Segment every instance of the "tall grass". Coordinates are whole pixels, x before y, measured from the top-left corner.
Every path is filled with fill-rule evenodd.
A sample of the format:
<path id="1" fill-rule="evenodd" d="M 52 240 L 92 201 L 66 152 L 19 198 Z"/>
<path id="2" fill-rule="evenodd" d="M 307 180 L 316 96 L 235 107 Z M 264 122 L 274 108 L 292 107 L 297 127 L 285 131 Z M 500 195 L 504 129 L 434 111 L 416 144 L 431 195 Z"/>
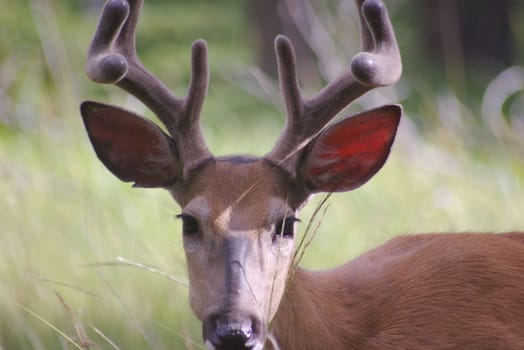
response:
<path id="1" fill-rule="evenodd" d="M 81 125 L 77 105 L 82 99 L 91 98 L 127 106 L 150 116 L 144 108 L 115 88 L 95 86 L 84 78 L 83 57 L 99 14 L 72 2 L 30 0 L 9 3 L 0 18 L 2 25 L 0 63 L 0 349 L 201 349 L 200 326 L 192 315 L 187 302 L 187 286 L 172 279 L 187 280 L 176 204 L 161 190 L 133 189 L 117 180 L 97 161 Z M 421 83 L 420 77 L 406 77 L 396 88 L 377 91 L 361 101 L 359 107 L 418 98 L 407 108 L 391 157 L 382 171 L 362 188 L 350 194 L 334 194 L 316 237 L 306 252 L 302 265 L 313 268 L 330 268 L 401 233 L 447 231 L 499 231 L 524 229 L 524 147 L 518 125 L 523 116 L 516 115 L 511 123 L 497 115 L 502 127 L 497 129 L 478 115 L 478 107 L 465 105 L 450 91 L 435 91 Z M 279 108 L 265 103 L 240 88 L 247 85 L 250 59 L 246 22 L 241 1 L 228 1 L 220 6 L 210 2 L 147 2 L 139 31 L 139 50 L 146 64 L 181 95 L 188 78 L 189 45 L 192 40 L 204 36 L 209 41 L 212 76 L 211 87 L 202 118 L 208 143 L 216 154 L 246 152 L 260 155 L 270 149 L 282 124 Z M 303 223 L 311 216 L 321 198 L 315 198 L 302 212 Z M 520 99 L 513 97 L 513 115 Z M 277 93 L 269 84 L 269 95 Z M 139 264 L 157 269 L 138 268 Z"/>

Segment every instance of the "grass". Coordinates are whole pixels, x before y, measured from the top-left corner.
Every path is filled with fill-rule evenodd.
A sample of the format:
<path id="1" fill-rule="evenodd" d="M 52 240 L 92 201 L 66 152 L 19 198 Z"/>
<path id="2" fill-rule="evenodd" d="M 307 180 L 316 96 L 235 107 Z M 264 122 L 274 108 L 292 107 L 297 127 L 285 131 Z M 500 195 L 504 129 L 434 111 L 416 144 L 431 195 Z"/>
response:
<path id="1" fill-rule="evenodd" d="M 187 281 L 179 224 L 174 217 L 180 210 L 162 190 L 135 189 L 114 179 L 95 158 L 81 125 L 77 104 L 88 98 L 129 106 L 141 113 L 146 111 L 115 88 L 95 86 L 83 77 L 83 56 L 98 16 L 96 12 L 79 12 L 72 3 L 62 7 L 55 1 L 10 2 L 9 6 L 20 22 L 1 18 L 13 31 L 11 38 L 2 31 L 0 66 L 0 315 L 0 349 L 201 349 L 200 326 L 189 309 L 186 286 L 151 271 L 122 263 L 117 257 L 156 268 L 183 281 Z M 391 157 L 382 171 L 366 185 L 351 194 L 334 194 L 320 229 L 304 257 L 302 266 L 329 269 L 401 233 L 447 231 L 500 231 L 524 229 L 524 170 L 522 136 L 513 128 L 501 134 L 490 129 L 478 118 L 473 117 L 479 107 L 462 105 L 451 91 L 434 91 L 417 82 L 419 78 L 406 76 L 396 89 L 387 89 L 371 94 L 360 103 L 365 107 L 398 100 L 409 102 Z M 275 140 L 282 122 L 278 108 L 262 102 L 241 88 L 247 79 L 240 63 L 250 59 L 241 7 L 233 0 L 222 7 L 198 2 L 184 2 L 175 6 L 153 1 L 146 6 L 139 38 L 145 62 L 181 94 L 187 81 L 189 43 L 200 36 L 209 39 L 213 77 L 202 118 L 209 146 L 217 154 L 237 153 L 240 147 L 245 153 L 264 154 Z M 321 198 L 317 197 L 303 210 L 301 231 Z M 50 40 L 53 19 L 61 41 Z M 58 72 L 49 57 L 63 57 Z M 208 22 L 202 16 L 210 11 L 218 15 Z M 152 42 L 157 32 L 169 42 Z M 174 26 L 181 37 L 169 35 Z"/>

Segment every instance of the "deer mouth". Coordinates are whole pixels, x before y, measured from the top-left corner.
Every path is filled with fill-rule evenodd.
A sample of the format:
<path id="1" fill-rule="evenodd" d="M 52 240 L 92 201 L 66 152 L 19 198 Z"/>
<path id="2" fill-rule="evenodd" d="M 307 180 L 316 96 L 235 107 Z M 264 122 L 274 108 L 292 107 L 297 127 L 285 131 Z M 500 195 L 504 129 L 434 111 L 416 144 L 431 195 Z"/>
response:
<path id="1" fill-rule="evenodd" d="M 218 346 L 213 345 L 210 341 L 206 341 L 205 344 L 207 349 L 210 350 L 262 350 L 263 348 L 263 343 L 257 342 L 255 342 L 257 343 L 252 345 L 244 344 L 238 344 L 236 347 L 234 344 L 222 346 Z"/>

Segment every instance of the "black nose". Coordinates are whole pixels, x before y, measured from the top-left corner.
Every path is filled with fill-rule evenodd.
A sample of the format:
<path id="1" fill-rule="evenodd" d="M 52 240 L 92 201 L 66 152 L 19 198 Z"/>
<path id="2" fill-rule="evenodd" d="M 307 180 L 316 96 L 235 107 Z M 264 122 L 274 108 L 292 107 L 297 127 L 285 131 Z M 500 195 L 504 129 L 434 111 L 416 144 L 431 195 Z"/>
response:
<path id="1" fill-rule="evenodd" d="M 252 334 L 252 328 L 251 324 L 247 322 L 241 323 L 229 323 L 221 324 L 219 323 L 216 330 L 216 334 L 221 344 L 230 348 L 240 348 L 245 345 L 250 338 Z"/>
<path id="2" fill-rule="evenodd" d="M 210 342 L 216 350 L 248 350 L 253 348 L 258 341 L 258 327 L 253 319 L 248 317 L 219 317 L 210 317 L 205 320 L 203 324 L 203 335 L 205 340 Z"/>

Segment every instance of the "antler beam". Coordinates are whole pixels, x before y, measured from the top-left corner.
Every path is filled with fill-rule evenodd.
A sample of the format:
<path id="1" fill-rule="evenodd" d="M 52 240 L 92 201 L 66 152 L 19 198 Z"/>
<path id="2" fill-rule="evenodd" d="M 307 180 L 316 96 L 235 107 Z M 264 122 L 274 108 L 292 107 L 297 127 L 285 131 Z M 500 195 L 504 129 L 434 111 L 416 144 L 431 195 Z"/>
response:
<path id="1" fill-rule="evenodd" d="M 275 41 L 275 46 L 278 64 L 279 79 L 286 110 L 286 126 L 274 148 L 266 157 L 294 174 L 298 157 L 302 148 L 339 112 L 357 98 L 373 88 L 392 84 L 399 79 L 402 69 L 401 59 L 399 50 L 386 8 L 381 0 L 356 0 L 361 24 L 362 52 L 358 53 L 352 60 L 350 69 L 329 84 L 311 99 L 305 99 L 300 91 L 297 75 L 294 51 L 291 43 L 285 36 L 279 36 Z"/>
<path id="2" fill-rule="evenodd" d="M 143 67 L 136 53 L 135 42 L 135 35 L 136 27 L 143 0 L 109 0 L 105 5 L 98 25 L 88 52 L 87 67 L 87 75 L 95 82 L 117 85 L 135 96 L 154 112 L 166 127 L 176 143 L 180 158 L 186 170 L 203 159 L 212 157 L 205 144 L 199 125 L 199 117 L 207 91 L 208 78 L 207 46 L 204 40 L 197 40 L 192 47 L 192 64 L 191 79 L 186 99 L 178 99 L 161 81 Z"/>

